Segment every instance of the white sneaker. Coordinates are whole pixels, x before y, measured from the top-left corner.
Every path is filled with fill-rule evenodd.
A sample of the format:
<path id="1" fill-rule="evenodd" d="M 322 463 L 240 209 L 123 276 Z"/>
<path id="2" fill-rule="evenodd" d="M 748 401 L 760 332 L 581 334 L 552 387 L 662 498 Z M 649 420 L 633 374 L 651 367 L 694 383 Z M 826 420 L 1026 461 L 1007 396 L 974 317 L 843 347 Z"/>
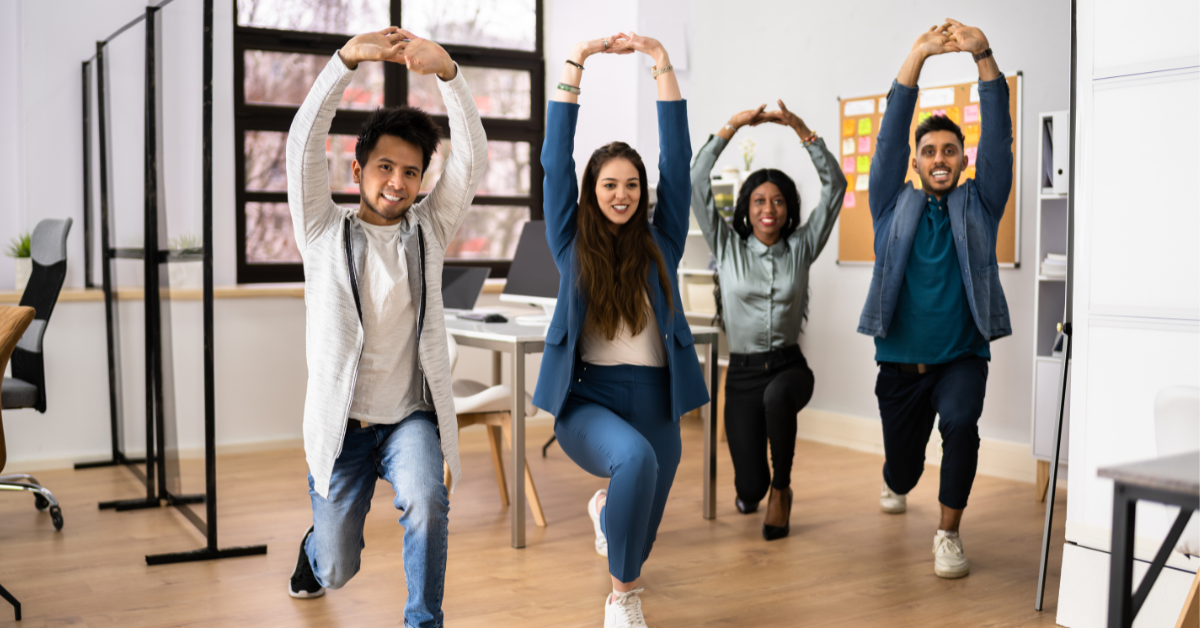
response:
<path id="1" fill-rule="evenodd" d="M 613 596 L 606 597 L 605 612 L 605 628 L 648 628 L 642 614 L 639 594 L 643 591 L 642 587 L 634 590 L 616 595 L 615 599 L 609 599 Z"/>
<path id="2" fill-rule="evenodd" d="M 600 519 L 600 511 L 597 507 L 598 498 L 602 495 L 606 497 L 607 492 L 604 488 L 596 492 L 589 500 L 587 507 L 587 512 L 593 523 L 596 536 L 595 543 L 595 548 L 597 553 L 602 556 L 607 557 L 607 553 L 608 547 L 606 538 L 602 530 Z"/>
<path id="3" fill-rule="evenodd" d="M 900 514 L 906 512 L 906 495 L 897 494 L 891 490 L 885 482 L 882 487 L 881 493 L 879 501 L 881 510 L 886 513 L 893 514 Z"/>
<path id="4" fill-rule="evenodd" d="M 933 551 L 935 558 L 935 574 L 941 578 L 952 579 L 960 578 L 969 575 L 969 564 L 964 553 L 961 539 L 957 533 L 938 530 L 935 536 Z"/>

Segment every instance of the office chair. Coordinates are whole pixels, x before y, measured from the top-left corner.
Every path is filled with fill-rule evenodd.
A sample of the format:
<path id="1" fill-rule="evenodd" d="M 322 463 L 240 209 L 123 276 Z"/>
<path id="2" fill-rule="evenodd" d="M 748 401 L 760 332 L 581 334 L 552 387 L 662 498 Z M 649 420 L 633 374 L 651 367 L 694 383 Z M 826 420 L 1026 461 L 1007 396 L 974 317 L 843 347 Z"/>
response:
<path id="1" fill-rule="evenodd" d="M 32 408 L 43 414 L 46 409 L 46 391 L 42 343 L 48 321 L 59 296 L 66 274 L 66 239 L 73 221 L 69 218 L 63 220 L 49 219 L 43 220 L 36 226 L 31 238 L 33 270 L 20 302 L 21 307 L 33 308 L 35 315 L 11 351 L 12 378 L 4 378 L 0 391 L 0 407 L 6 410 Z M 63 520 L 60 505 L 51 492 L 43 487 L 33 476 L 21 474 L 0 476 L 0 491 L 34 492 L 35 505 L 39 511 L 49 511 L 55 530 L 62 530 Z"/>
<path id="2" fill-rule="evenodd" d="M 4 369 L 18 341 L 29 326 L 35 315 L 35 309 L 27 307 L 0 306 L 0 372 Z M 0 595 L 14 607 L 16 621 L 21 621 L 21 606 L 19 601 L 0 585 Z M 0 416 L 0 472 L 6 464 L 6 443 L 4 433 L 2 416 Z M 2 395 L 9 379 L 4 379 L 0 384 L 0 395 Z"/>

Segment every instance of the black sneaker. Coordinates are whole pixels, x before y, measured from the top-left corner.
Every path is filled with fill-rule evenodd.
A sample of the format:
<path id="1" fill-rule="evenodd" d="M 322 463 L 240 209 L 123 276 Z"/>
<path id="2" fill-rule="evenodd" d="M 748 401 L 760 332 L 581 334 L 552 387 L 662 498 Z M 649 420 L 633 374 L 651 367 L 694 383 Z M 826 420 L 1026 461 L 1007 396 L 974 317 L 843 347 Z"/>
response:
<path id="1" fill-rule="evenodd" d="M 309 526 L 301 542 L 299 556 L 297 563 L 289 582 L 289 595 L 294 598 L 313 598 L 322 596 L 325 592 L 324 588 L 318 582 L 312 570 L 305 548 L 306 541 L 314 530 L 314 526 Z"/>

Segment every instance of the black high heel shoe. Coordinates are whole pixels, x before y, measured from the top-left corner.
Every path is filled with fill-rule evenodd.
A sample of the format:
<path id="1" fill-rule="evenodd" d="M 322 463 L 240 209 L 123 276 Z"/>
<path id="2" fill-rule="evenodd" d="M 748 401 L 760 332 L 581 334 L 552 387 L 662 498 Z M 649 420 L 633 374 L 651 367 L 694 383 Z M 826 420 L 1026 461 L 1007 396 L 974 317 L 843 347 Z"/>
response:
<path id="1" fill-rule="evenodd" d="M 772 526 L 764 523 L 762 529 L 762 533 L 765 540 L 770 541 L 780 539 L 788 536 L 790 531 L 790 516 L 793 497 L 793 490 L 789 488 L 787 510 L 787 522 L 782 526 Z M 768 503 L 770 499 L 770 492 L 768 498 Z"/>
<path id="2" fill-rule="evenodd" d="M 742 514 L 751 514 L 757 511 L 760 502 L 755 502 L 751 504 L 747 504 L 739 498 L 735 498 L 735 505 L 738 511 Z"/>

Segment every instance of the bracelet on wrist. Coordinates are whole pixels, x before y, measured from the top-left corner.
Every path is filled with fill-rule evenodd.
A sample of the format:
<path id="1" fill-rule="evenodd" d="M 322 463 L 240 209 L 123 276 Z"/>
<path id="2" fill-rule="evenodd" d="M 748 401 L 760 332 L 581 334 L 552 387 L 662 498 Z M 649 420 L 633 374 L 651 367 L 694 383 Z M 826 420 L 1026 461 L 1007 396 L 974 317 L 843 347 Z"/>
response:
<path id="1" fill-rule="evenodd" d="M 976 54 L 972 53 L 973 60 L 977 63 L 988 57 L 992 56 L 993 52 L 991 48 L 989 47 L 983 51 Z"/>
<path id="2" fill-rule="evenodd" d="M 656 78 L 661 75 L 667 72 L 673 71 L 673 66 L 669 64 L 659 69 L 657 66 L 652 67 L 652 78 Z"/>
<path id="3" fill-rule="evenodd" d="M 723 128 L 730 131 L 731 132 L 736 132 L 737 128 L 728 123 L 726 123 Z"/>
<path id="4" fill-rule="evenodd" d="M 566 84 L 561 82 L 557 84 L 557 89 L 561 90 L 577 95 L 581 94 L 581 91 L 579 87 Z"/>
<path id="5" fill-rule="evenodd" d="M 566 63 L 567 63 L 581 70 L 581 71 L 585 69 L 583 65 L 574 61 L 570 59 L 566 59 Z"/>

